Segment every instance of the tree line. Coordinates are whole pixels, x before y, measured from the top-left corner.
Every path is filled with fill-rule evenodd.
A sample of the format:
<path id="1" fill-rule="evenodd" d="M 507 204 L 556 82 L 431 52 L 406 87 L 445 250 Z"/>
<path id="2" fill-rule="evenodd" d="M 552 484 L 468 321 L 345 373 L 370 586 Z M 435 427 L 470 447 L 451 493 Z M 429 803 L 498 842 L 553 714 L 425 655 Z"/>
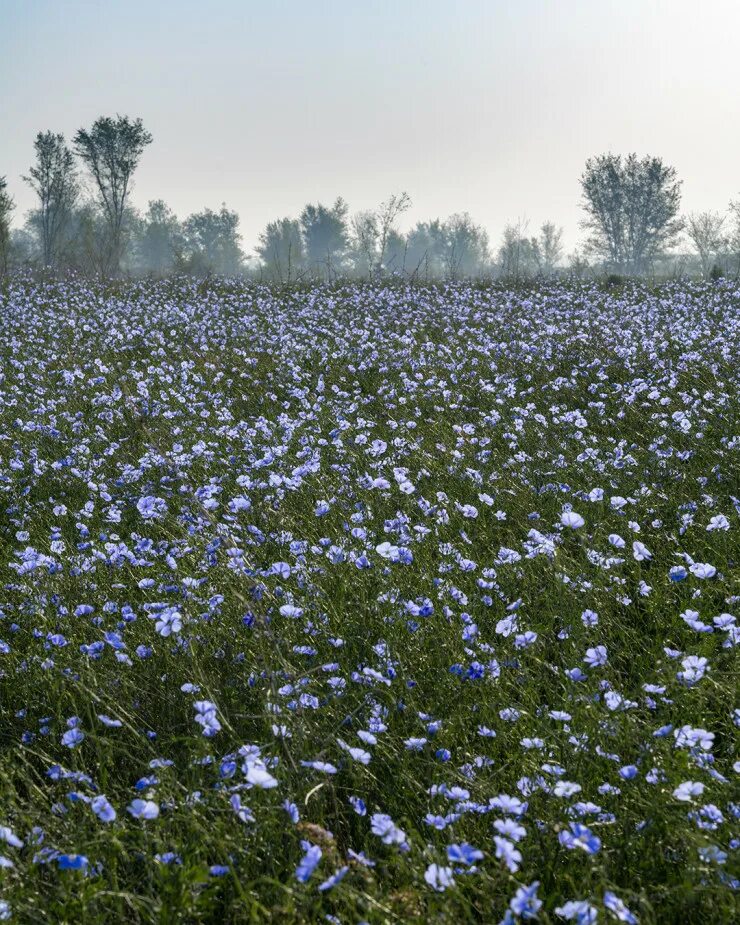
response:
<path id="1" fill-rule="evenodd" d="M 243 251 L 238 214 L 223 205 L 217 210 L 207 208 L 180 220 L 162 200 L 150 201 L 143 214 L 130 203 L 133 176 L 152 137 L 139 118 L 101 116 L 90 127 L 77 130 L 69 146 L 62 133 L 39 132 L 34 142 L 34 160 L 23 179 L 34 191 L 37 201 L 21 228 L 10 229 L 14 203 L 5 177 L 0 176 L 0 273 L 14 266 L 32 266 L 110 276 L 122 274 L 163 275 L 174 273 L 233 275 L 246 272 L 282 282 L 343 276 L 373 278 L 396 273 L 410 278 L 447 279 L 494 275 L 509 279 L 593 271 L 640 276 L 671 260 L 674 272 L 727 275 L 740 273 L 740 201 L 730 202 L 727 213 L 705 212 L 680 215 L 681 185 L 674 168 L 653 156 L 604 154 L 587 160 L 581 179 L 584 240 L 582 248 L 565 256 L 562 228 L 548 221 L 532 236 L 523 220 L 506 226 L 499 247 L 492 249 L 487 232 L 466 213 L 419 223 L 403 234 L 397 224 L 412 202 L 405 192 L 392 195 L 375 209 L 352 214 L 341 196 L 332 204 L 307 204 L 296 217 L 281 217 L 267 224 L 249 258 Z"/>

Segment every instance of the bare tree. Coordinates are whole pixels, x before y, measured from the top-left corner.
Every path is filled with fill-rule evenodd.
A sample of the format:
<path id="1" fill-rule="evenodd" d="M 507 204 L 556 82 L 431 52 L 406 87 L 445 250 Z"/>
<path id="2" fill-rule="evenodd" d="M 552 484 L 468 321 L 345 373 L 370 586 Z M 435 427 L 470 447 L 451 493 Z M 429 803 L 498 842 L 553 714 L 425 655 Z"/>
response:
<path id="1" fill-rule="evenodd" d="M 619 272 L 640 273 L 663 250 L 674 242 L 682 227 L 678 214 L 680 202 L 680 183 L 673 168 L 664 164 L 660 158 L 648 156 L 640 159 L 633 153 L 624 158 L 618 155 L 606 154 L 588 160 L 581 181 L 584 208 L 587 216 L 582 225 L 591 234 L 587 244 L 592 252 L 601 256 L 611 268 Z"/>
<path id="2" fill-rule="evenodd" d="M 351 221 L 352 245 L 356 269 L 360 274 L 374 276 L 386 269 L 390 257 L 390 263 L 396 263 L 400 252 L 405 249 L 405 244 L 395 226 L 397 218 L 411 206 L 411 199 L 405 191 L 390 197 L 375 210 L 362 211 L 356 214 Z"/>
<path id="3" fill-rule="evenodd" d="M 74 138 L 75 151 L 89 169 L 97 189 L 101 208 L 105 217 L 108 235 L 106 269 L 107 273 L 114 273 L 118 270 L 122 254 L 122 240 L 127 199 L 130 191 L 131 181 L 144 149 L 152 140 L 151 134 L 144 129 L 141 119 L 130 120 L 127 116 L 97 118 L 89 130 L 79 129 Z"/>
<path id="4" fill-rule="evenodd" d="M 716 212 L 707 211 L 699 213 L 691 213 L 688 217 L 686 223 L 686 231 L 698 254 L 703 276 L 708 277 L 725 243 L 722 234 L 725 218 Z"/>
<path id="5" fill-rule="evenodd" d="M 79 191 L 73 156 L 62 135 L 49 131 L 38 133 L 34 144 L 37 162 L 29 169 L 29 175 L 23 178 L 31 187 L 40 199 L 37 220 L 41 243 L 43 266 L 52 266 L 56 261 L 63 233 L 72 213 Z"/>
<path id="6" fill-rule="evenodd" d="M 379 267 L 382 268 L 385 260 L 390 236 L 393 231 L 397 218 L 411 207 L 411 199 L 406 192 L 393 195 L 381 205 L 377 213 L 378 239 L 378 259 Z"/>
<path id="7" fill-rule="evenodd" d="M 14 208 L 14 202 L 7 190 L 7 183 L 4 176 L 0 176 L 0 273 L 7 273 L 10 243 L 10 217 Z"/>

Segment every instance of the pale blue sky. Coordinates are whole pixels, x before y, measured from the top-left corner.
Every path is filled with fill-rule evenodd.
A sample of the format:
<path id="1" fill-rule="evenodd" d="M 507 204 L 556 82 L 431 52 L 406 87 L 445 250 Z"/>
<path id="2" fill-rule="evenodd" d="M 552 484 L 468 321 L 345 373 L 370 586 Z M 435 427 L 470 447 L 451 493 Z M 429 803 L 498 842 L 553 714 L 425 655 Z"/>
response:
<path id="1" fill-rule="evenodd" d="M 659 154 L 675 166 L 684 182 L 684 209 L 723 209 L 740 191 L 740 8 L 738 0 L 453 0 L 263 0 L 97 0 L 0 0 L 0 174 L 6 174 L 20 214 L 32 205 L 32 194 L 19 177 L 31 164 L 34 133 L 47 128 L 70 135 L 102 113 L 141 116 L 156 140 L 144 154 L 133 194 L 135 205 L 163 197 L 180 215 L 224 201 L 239 212 L 247 251 L 268 219 L 298 212 L 304 202 L 345 196 L 353 211 L 374 206 L 393 191 L 408 190 L 415 204 L 404 222 L 467 210 L 488 229 L 495 244 L 506 221 L 526 216 L 532 228 L 550 217 L 565 226 L 569 248 L 579 241 L 578 179 L 587 156 L 607 150 Z"/>

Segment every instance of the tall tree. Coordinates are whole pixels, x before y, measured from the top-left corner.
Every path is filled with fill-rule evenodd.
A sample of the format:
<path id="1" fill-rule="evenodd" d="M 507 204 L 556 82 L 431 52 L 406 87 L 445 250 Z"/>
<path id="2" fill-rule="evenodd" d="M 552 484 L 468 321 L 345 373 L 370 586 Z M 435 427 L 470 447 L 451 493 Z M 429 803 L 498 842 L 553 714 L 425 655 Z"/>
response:
<path id="1" fill-rule="evenodd" d="M 452 214 L 444 223 L 444 247 L 443 262 L 447 277 L 453 279 L 475 275 L 485 271 L 490 261 L 489 239 L 486 230 L 474 223 L 469 213 Z"/>
<path id="2" fill-rule="evenodd" d="M 282 282 L 290 282 L 303 270 L 305 257 L 300 224 L 297 220 L 285 217 L 268 223 L 264 230 L 260 235 L 256 251 L 270 275 Z"/>
<path id="3" fill-rule="evenodd" d="M 69 222 L 79 191 L 73 155 L 66 143 L 63 135 L 48 131 L 38 133 L 34 143 L 36 159 L 24 179 L 38 196 L 39 206 L 36 217 L 36 222 L 39 232 L 43 262 L 44 266 L 51 266 L 56 262 L 64 231 Z"/>
<path id="4" fill-rule="evenodd" d="M 381 269 L 387 265 L 389 245 L 393 240 L 393 235 L 397 233 L 395 223 L 399 216 L 411 207 L 411 199 L 405 191 L 400 193 L 392 195 L 389 199 L 382 203 L 377 212 L 377 219 L 379 235 L 378 242 L 378 262 Z"/>
<path id="5" fill-rule="evenodd" d="M 519 219 L 515 224 L 509 223 L 505 227 L 497 256 L 498 271 L 503 278 L 515 280 L 529 276 L 538 271 L 538 250 L 537 239 L 527 237 L 527 220 Z"/>
<path id="6" fill-rule="evenodd" d="M 406 272 L 407 268 L 407 243 L 405 235 L 394 228 L 391 228 L 387 235 L 384 254 L 383 267 L 387 272 L 394 273 Z"/>
<path id="7" fill-rule="evenodd" d="M 405 249 L 405 241 L 398 231 L 395 224 L 399 216 L 411 207 L 411 200 L 406 192 L 390 196 L 376 210 L 364 211 L 356 214 L 351 221 L 352 233 L 351 242 L 355 269 L 362 275 L 374 275 L 386 270 L 395 271 L 402 269 Z"/>
<path id="8" fill-rule="evenodd" d="M 405 245 L 405 263 L 406 269 L 412 276 L 426 279 L 438 277 L 443 271 L 443 263 L 446 244 L 445 239 L 445 229 L 442 222 L 438 218 L 428 222 L 419 222 L 407 233 Z"/>
<path id="9" fill-rule="evenodd" d="M 152 140 L 152 136 L 143 126 L 141 118 L 132 120 L 125 116 L 101 117 L 95 121 L 90 129 L 79 129 L 74 138 L 74 149 L 90 171 L 98 192 L 100 206 L 105 217 L 108 236 L 107 247 L 106 271 L 111 274 L 118 271 L 122 254 L 124 219 L 132 178 L 144 149 Z"/>
<path id="10" fill-rule="evenodd" d="M 563 258 L 563 248 L 562 243 L 563 231 L 562 227 L 558 227 L 552 222 L 546 221 L 541 227 L 539 235 L 532 239 L 533 253 L 538 272 L 545 275 L 551 275 L 555 270 Z"/>
<path id="11" fill-rule="evenodd" d="M 722 233 L 725 219 L 717 212 L 702 212 L 700 213 L 691 213 L 688 217 L 686 223 L 686 233 L 697 251 L 703 276 L 708 277 L 725 243 Z"/>
<path id="12" fill-rule="evenodd" d="M 356 213 L 351 219 L 351 259 L 356 274 L 362 277 L 371 276 L 378 264 L 378 251 L 379 229 L 376 213 L 370 209 Z"/>
<path id="13" fill-rule="evenodd" d="M 10 217 L 14 208 L 14 202 L 7 190 L 7 183 L 4 176 L 0 176 L 0 272 L 6 272 L 8 268 L 10 241 Z"/>
<path id="14" fill-rule="evenodd" d="M 731 224 L 731 229 L 728 243 L 730 251 L 735 267 L 736 274 L 740 277 L 740 199 L 730 202 L 729 207 Z"/>
<path id="15" fill-rule="evenodd" d="M 581 181 L 586 218 L 581 225 L 590 233 L 588 244 L 591 251 L 603 257 L 613 270 L 638 274 L 667 247 L 674 243 L 682 227 L 678 214 L 680 203 L 680 184 L 674 168 L 664 164 L 660 158 L 649 156 L 639 159 L 635 153 L 623 158 L 619 155 L 605 154 L 588 160 Z"/>
<path id="16" fill-rule="evenodd" d="M 338 270 L 347 248 L 349 239 L 347 222 L 348 208 L 346 202 L 339 196 L 331 208 L 318 204 L 309 204 L 304 207 L 299 218 L 303 234 L 307 262 L 313 269 L 332 273 Z"/>
<path id="17" fill-rule="evenodd" d="M 176 256 L 181 248 L 182 229 L 176 215 L 163 200 L 153 200 L 148 203 L 147 210 L 141 221 L 136 250 L 137 261 L 140 268 L 145 272 L 161 275 L 167 273 L 174 267 Z"/>
<path id="18" fill-rule="evenodd" d="M 230 211 L 224 203 L 218 212 L 207 209 L 189 216 L 183 224 L 183 231 L 185 243 L 184 268 L 191 272 L 198 274 L 214 273 L 220 275 L 233 275 L 239 273 L 242 267 L 243 254 L 240 247 L 239 216 L 235 211 Z"/>

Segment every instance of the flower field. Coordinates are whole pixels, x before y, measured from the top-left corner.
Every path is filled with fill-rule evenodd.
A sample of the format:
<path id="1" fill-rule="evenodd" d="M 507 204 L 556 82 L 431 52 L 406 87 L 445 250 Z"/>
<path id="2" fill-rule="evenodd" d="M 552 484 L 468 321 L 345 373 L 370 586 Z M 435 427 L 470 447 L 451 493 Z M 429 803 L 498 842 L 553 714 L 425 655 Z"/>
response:
<path id="1" fill-rule="evenodd" d="M 16 277 L 0 293 L 0 922 L 313 923 L 722 923 L 740 920 L 738 643 L 740 636 L 740 286 L 734 283 L 601 286 L 551 283 L 511 291 L 500 285 L 344 285 L 280 289 L 218 280 L 96 284 Z"/>

